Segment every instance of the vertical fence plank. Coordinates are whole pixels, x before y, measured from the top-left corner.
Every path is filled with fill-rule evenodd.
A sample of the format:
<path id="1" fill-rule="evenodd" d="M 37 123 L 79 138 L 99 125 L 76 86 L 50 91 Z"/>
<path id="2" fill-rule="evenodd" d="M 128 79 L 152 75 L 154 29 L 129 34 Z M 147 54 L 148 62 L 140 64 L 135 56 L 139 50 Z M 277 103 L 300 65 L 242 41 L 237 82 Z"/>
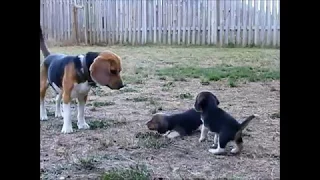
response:
<path id="1" fill-rule="evenodd" d="M 248 0 L 248 14 L 249 12 L 248 18 L 249 16 L 248 21 L 249 19 L 248 26 L 249 31 L 248 34 L 248 45 L 251 46 L 252 42 L 252 24 L 253 20 L 251 19 L 253 19 L 252 12 L 252 0 Z"/>
<path id="2" fill-rule="evenodd" d="M 213 11 L 212 22 L 213 26 L 212 30 L 213 38 L 213 44 L 216 45 L 217 45 L 218 31 L 218 16 L 217 1 L 213 1 L 212 4 L 213 2 Z"/>
<path id="3" fill-rule="evenodd" d="M 243 14 L 243 32 L 242 45 L 244 48 L 247 44 L 247 8 L 248 10 L 247 6 L 248 7 L 245 0 L 243 0 L 243 5 L 242 3 L 243 7 L 243 12 L 242 10 Z"/>
<path id="4" fill-rule="evenodd" d="M 205 7 L 207 7 L 207 5 L 206 5 L 204 0 L 202 0 L 201 3 L 201 10 L 202 8 L 201 15 L 202 21 L 201 26 L 202 24 L 201 29 L 203 30 L 200 30 L 202 39 L 201 41 L 201 45 L 205 45 L 206 31 L 206 13 L 207 11 Z"/>
<path id="5" fill-rule="evenodd" d="M 229 30 L 230 15 L 231 15 L 229 7 L 230 7 L 229 4 L 230 6 L 230 1 L 226 1 L 224 2 L 224 6 L 225 22 L 224 20 L 225 38 L 224 45 L 226 45 L 227 46 L 229 42 L 229 32 L 230 28 Z"/>
<path id="6" fill-rule="evenodd" d="M 158 43 L 160 43 L 161 45 L 162 41 L 163 34 L 162 31 L 162 19 L 163 15 L 162 12 L 163 2 L 162 0 L 158 0 L 157 2 L 158 16 L 158 22 L 157 26 L 158 32 Z"/>
<path id="7" fill-rule="evenodd" d="M 193 21 L 193 17 L 191 13 L 192 13 L 191 1 L 189 0 L 188 0 L 187 4 L 188 3 L 187 13 L 188 19 L 187 18 L 188 22 L 187 20 L 188 27 L 187 34 L 187 45 L 190 45 L 191 39 L 191 29 Z"/>
<path id="8" fill-rule="evenodd" d="M 266 45 L 269 46 L 270 46 L 271 42 L 271 34 L 272 36 L 271 29 L 271 10 L 270 6 L 271 7 L 270 3 L 272 2 L 270 1 L 266 1 L 266 7 L 267 23 L 267 41 Z"/>
<path id="9" fill-rule="evenodd" d="M 240 11 L 242 7 L 242 2 L 240 1 L 236 1 L 236 10 L 237 24 L 236 43 L 238 46 L 241 45 L 241 28 L 242 30 L 241 25 L 241 16 L 240 12 L 242 11 Z"/>
<path id="10" fill-rule="evenodd" d="M 276 0 L 273 0 L 272 4 L 273 4 L 272 8 L 273 22 L 273 47 L 276 47 L 277 45 L 277 21 L 276 8 L 277 4 Z"/>
<path id="11" fill-rule="evenodd" d="M 278 18 L 277 23 L 277 33 L 278 31 L 277 37 L 278 41 L 278 45 L 280 48 L 280 0 L 278 0 L 277 2 L 278 6 L 277 4 L 278 10 L 278 15 L 277 13 Z M 279 26 L 279 31 L 278 29 Z"/>
<path id="12" fill-rule="evenodd" d="M 260 17 L 259 13 L 258 4 L 258 0 L 254 0 L 254 4 L 255 16 L 255 21 L 254 26 L 255 30 L 254 35 L 255 33 L 254 38 L 254 45 L 257 46 L 259 45 L 259 17 Z"/>
<path id="13" fill-rule="evenodd" d="M 266 33 L 265 27 L 266 23 L 265 25 L 266 20 L 265 15 L 265 0 L 261 0 L 260 3 L 260 30 L 261 28 L 260 35 L 260 46 L 263 47 L 265 43 L 265 31 Z"/>
<path id="14" fill-rule="evenodd" d="M 177 31 L 178 29 L 177 36 L 178 36 L 177 39 L 177 44 L 180 45 L 181 43 L 181 17 L 183 5 L 182 0 L 177 0 L 177 17 L 176 15 L 178 22 Z"/>

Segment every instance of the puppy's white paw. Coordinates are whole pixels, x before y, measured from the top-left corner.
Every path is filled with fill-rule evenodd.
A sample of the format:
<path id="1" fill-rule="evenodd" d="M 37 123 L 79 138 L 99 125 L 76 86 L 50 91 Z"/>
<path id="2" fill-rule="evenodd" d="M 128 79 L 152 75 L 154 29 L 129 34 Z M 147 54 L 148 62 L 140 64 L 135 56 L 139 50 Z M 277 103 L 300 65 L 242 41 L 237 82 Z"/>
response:
<path id="1" fill-rule="evenodd" d="M 240 149 L 237 147 L 233 148 L 230 152 L 233 154 L 236 154 L 240 152 Z"/>
<path id="2" fill-rule="evenodd" d="M 73 131 L 72 125 L 68 125 L 64 124 L 63 125 L 61 132 L 62 133 L 66 134 L 74 132 Z"/>
<path id="3" fill-rule="evenodd" d="M 213 149 L 209 149 L 209 152 L 215 155 L 218 155 L 226 153 L 225 152 L 225 150 L 221 148 L 217 147 L 219 148 Z"/>
<path id="4" fill-rule="evenodd" d="M 79 130 L 80 129 L 88 129 L 91 127 L 85 122 L 83 123 L 80 124 L 79 122 L 77 125 Z"/>
<path id="5" fill-rule="evenodd" d="M 212 146 L 210 147 L 215 149 L 219 146 L 215 143 L 211 145 Z"/>
<path id="6" fill-rule="evenodd" d="M 170 133 L 166 136 L 166 137 L 170 139 L 173 139 L 179 137 L 180 135 L 178 132 L 174 131 Z"/>
<path id="7" fill-rule="evenodd" d="M 203 142 L 206 138 L 204 137 L 200 137 L 199 140 L 199 142 Z"/>

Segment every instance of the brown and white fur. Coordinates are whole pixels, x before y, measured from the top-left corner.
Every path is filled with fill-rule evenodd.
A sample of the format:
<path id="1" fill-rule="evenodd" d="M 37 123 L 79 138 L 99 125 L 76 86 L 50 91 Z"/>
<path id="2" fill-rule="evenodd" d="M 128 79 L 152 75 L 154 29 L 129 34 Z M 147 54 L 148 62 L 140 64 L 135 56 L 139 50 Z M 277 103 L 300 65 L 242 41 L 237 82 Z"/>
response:
<path id="1" fill-rule="evenodd" d="M 59 87 L 53 83 L 52 86 L 57 91 L 55 117 L 61 117 L 60 105 L 61 99 L 63 103 L 62 110 L 63 122 L 62 133 L 72 133 L 73 131 L 71 119 L 71 99 L 77 99 L 77 107 L 78 111 L 77 118 L 78 122 L 77 124 L 79 129 L 88 129 L 89 127 L 85 120 L 84 111 L 85 106 L 91 86 L 88 81 L 80 82 L 77 78 L 77 71 L 75 63 L 72 60 L 64 66 L 63 74 L 59 83 L 61 83 L 61 87 Z M 89 72 L 88 76 L 97 84 L 107 86 L 111 89 L 119 89 L 123 87 L 122 79 L 120 75 L 121 70 L 121 60 L 119 56 L 110 51 L 104 51 L 97 54 L 92 63 L 88 68 Z M 50 66 L 53 61 L 59 60 L 64 62 L 64 59 L 77 58 L 82 60 L 85 55 L 71 56 L 55 54 L 50 54 L 42 36 L 41 27 L 40 25 L 40 48 L 45 58 L 45 59 L 40 68 L 40 120 L 46 120 L 48 119 L 45 107 L 44 100 L 48 86 L 48 75 L 49 69 L 55 68 Z M 51 57 L 51 62 L 47 63 Z M 59 56 L 64 58 L 63 60 Z"/>

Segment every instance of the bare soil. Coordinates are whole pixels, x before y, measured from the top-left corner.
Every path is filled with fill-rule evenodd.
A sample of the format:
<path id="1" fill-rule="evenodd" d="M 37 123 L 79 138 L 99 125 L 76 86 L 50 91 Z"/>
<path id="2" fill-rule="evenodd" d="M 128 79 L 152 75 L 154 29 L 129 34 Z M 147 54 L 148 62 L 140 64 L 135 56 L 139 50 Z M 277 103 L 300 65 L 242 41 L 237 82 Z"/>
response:
<path id="1" fill-rule="evenodd" d="M 184 81 L 175 81 L 171 79 L 162 80 L 153 73 L 158 68 L 176 65 L 186 65 L 209 66 L 224 63 L 279 68 L 279 50 L 243 49 L 190 48 L 166 47 L 107 47 L 123 57 L 123 75 L 128 86 L 121 91 L 113 91 L 104 87 L 95 89 L 90 93 L 88 105 L 85 110 L 86 122 L 106 121 L 107 126 L 90 130 L 78 130 L 75 126 L 73 134 L 61 134 L 62 118 L 54 118 L 54 93 L 49 90 L 47 94 L 46 105 L 49 117 L 49 121 L 41 121 L 40 179 L 99 179 L 103 173 L 113 168 L 125 168 L 131 165 L 140 164 L 146 165 L 153 178 L 176 179 L 194 179 L 198 178 L 211 179 L 225 178 L 230 179 L 280 179 L 280 81 L 264 82 L 247 82 L 231 88 L 225 81 L 212 82 L 205 86 L 200 84 L 200 79 L 188 79 Z M 183 111 L 193 106 L 194 98 L 202 90 L 209 90 L 216 94 L 221 103 L 221 107 L 238 119 L 242 120 L 252 114 L 260 114 L 259 118 L 253 120 L 244 133 L 244 148 L 241 154 L 234 156 L 215 156 L 209 153 L 208 149 L 212 145 L 213 137 L 209 135 L 209 139 L 202 143 L 197 142 L 201 133 L 196 133 L 192 136 L 176 139 L 166 147 L 155 148 L 142 146 L 139 142 L 138 133 L 148 132 L 145 124 L 155 111 Z M 101 47 L 57 47 L 49 49 L 55 52 L 73 54 L 84 53 L 88 51 L 99 51 L 105 49 Z M 76 104 L 72 105 L 73 121 L 76 122 Z M 181 98 L 180 94 L 190 93 L 192 97 L 188 98 Z M 143 71 L 142 75 L 135 73 L 140 67 Z M 171 81 L 173 85 L 167 88 L 167 83 Z"/>

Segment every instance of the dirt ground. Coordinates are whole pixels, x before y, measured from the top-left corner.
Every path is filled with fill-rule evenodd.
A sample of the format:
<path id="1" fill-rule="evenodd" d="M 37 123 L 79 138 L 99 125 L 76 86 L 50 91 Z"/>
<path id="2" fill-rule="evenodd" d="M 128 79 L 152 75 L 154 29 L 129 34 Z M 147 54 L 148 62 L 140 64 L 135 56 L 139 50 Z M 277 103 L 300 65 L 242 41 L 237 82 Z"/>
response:
<path id="1" fill-rule="evenodd" d="M 94 89 L 90 94 L 89 101 L 85 111 L 86 120 L 92 126 L 92 130 L 78 130 L 75 125 L 73 134 L 61 134 L 62 118 L 54 118 L 54 93 L 49 90 L 47 94 L 46 105 L 49 117 L 49 121 L 41 121 L 40 179 L 99 179 L 103 173 L 113 168 L 124 169 L 132 165 L 145 165 L 153 178 L 174 179 L 195 179 L 199 178 L 210 179 L 224 178 L 229 179 L 280 179 L 280 84 L 279 80 L 264 82 L 242 82 L 236 87 L 230 87 L 225 80 L 212 82 L 208 85 L 201 85 L 200 79 L 188 78 L 182 81 L 178 81 L 169 77 L 165 79 L 159 78 L 155 73 L 157 69 L 176 66 L 196 66 L 203 67 L 212 66 L 224 63 L 234 65 L 242 65 L 275 68 L 279 68 L 279 50 L 245 49 L 222 49 L 207 47 L 202 48 L 160 47 L 107 47 L 122 57 L 123 75 L 127 87 L 120 91 L 114 91 L 104 87 Z M 239 155 L 215 156 L 207 151 L 214 140 L 210 134 L 207 141 L 199 143 L 199 132 L 191 136 L 173 140 L 165 146 L 162 144 L 146 146 L 138 135 L 139 134 L 148 132 L 145 124 L 155 111 L 183 111 L 193 106 L 195 95 L 202 90 L 208 90 L 216 94 L 221 103 L 221 107 L 238 119 L 242 120 L 253 113 L 261 115 L 252 122 L 244 132 L 244 151 Z M 87 51 L 99 51 L 106 48 L 101 47 L 51 47 L 50 51 L 71 54 L 85 53 Z M 73 120 L 76 125 L 76 104 L 73 104 Z M 229 144 L 228 149 L 234 144 Z M 180 95 L 187 94 L 187 97 Z"/>

